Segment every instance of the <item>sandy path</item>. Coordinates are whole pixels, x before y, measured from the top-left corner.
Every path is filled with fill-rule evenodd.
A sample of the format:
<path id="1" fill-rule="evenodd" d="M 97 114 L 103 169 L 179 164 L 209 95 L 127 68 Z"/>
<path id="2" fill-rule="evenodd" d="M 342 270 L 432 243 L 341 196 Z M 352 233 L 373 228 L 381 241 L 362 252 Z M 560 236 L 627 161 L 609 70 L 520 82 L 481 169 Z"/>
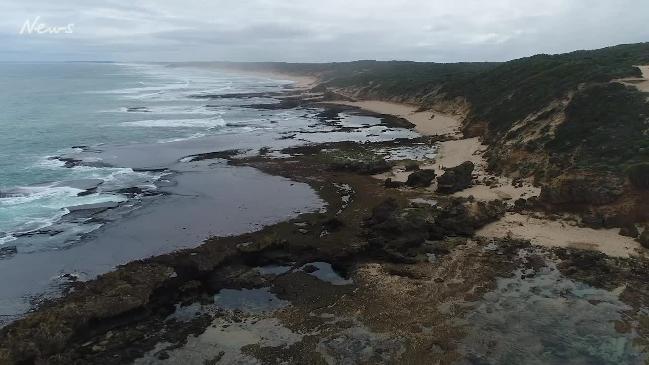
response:
<path id="1" fill-rule="evenodd" d="M 642 250 L 640 244 L 631 238 L 619 235 L 619 229 L 594 229 L 575 226 L 572 222 L 562 221 L 553 221 L 541 219 L 515 213 L 508 213 L 503 219 L 488 225 L 479 230 L 475 235 L 486 237 L 510 237 L 529 240 L 534 244 L 549 247 L 565 247 L 600 251 L 610 256 L 625 257 L 636 255 L 638 250 Z"/>
<path id="2" fill-rule="evenodd" d="M 642 74 L 642 78 L 631 78 L 619 79 L 618 81 L 628 85 L 636 87 L 639 90 L 645 92 L 649 92 L 649 65 L 644 66 L 636 66 L 641 70 Z"/>

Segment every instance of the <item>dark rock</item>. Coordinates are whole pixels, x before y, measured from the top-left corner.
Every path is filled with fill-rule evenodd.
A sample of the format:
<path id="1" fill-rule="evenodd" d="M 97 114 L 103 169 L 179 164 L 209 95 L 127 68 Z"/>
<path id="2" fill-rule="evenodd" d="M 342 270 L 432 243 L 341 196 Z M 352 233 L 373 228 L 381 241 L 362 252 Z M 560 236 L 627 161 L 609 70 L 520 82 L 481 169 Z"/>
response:
<path id="1" fill-rule="evenodd" d="M 619 233 L 620 235 L 629 237 L 633 238 L 637 238 L 639 234 L 639 232 L 636 226 L 632 224 L 628 224 L 630 225 L 626 225 L 621 228 Z"/>
<path id="2" fill-rule="evenodd" d="M 649 249 L 649 227 L 645 227 L 644 230 L 637 240 L 642 246 Z"/>
<path id="3" fill-rule="evenodd" d="M 631 166 L 627 170 L 627 174 L 632 185 L 639 189 L 649 190 L 649 163 L 642 163 Z"/>
<path id="4" fill-rule="evenodd" d="M 129 107 L 125 110 L 128 112 L 150 112 L 147 107 L 143 106 L 137 106 L 135 107 Z"/>
<path id="5" fill-rule="evenodd" d="M 406 185 L 412 187 L 426 187 L 430 186 L 433 180 L 436 176 L 435 170 L 419 170 L 414 172 L 409 175 L 407 180 Z"/>
<path id="6" fill-rule="evenodd" d="M 604 219 L 602 215 L 598 213 L 594 212 L 590 211 L 592 212 L 587 213 L 582 216 L 581 223 L 585 226 L 596 229 L 603 228 L 604 226 Z"/>
<path id="7" fill-rule="evenodd" d="M 344 160 L 332 162 L 330 165 L 330 169 L 337 171 L 348 171 L 369 175 L 382 173 L 391 170 L 392 165 L 382 159 L 362 160 Z"/>
<path id="8" fill-rule="evenodd" d="M 84 191 L 77 194 L 77 196 L 81 197 L 97 193 L 97 188 L 93 188 Z"/>
<path id="9" fill-rule="evenodd" d="M 612 175 L 600 176 L 572 175 L 564 176 L 556 178 L 551 184 L 542 188 L 540 198 L 542 202 L 553 204 L 585 204 L 602 205 L 612 203 L 623 194 L 623 180 Z"/>
<path id="10" fill-rule="evenodd" d="M 500 201 L 486 202 L 470 202 L 465 199 L 450 199 L 435 206 L 427 205 L 419 205 L 400 208 L 395 200 L 389 199 L 374 208 L 372 216 L 366 221 L 367 236 L 369 244 L 375 254 L 389 257 L 392 261 L 403 262 L 415 262 L 417 256 L 422 254 L 423 244 L 428 240 L 440 240 L 452 236 L 460 236 L 467 237 L 472 235 L 476 229 L 501 217 L 506 212 L 505 205 Z"/>
<path id="11" fill-rule="evenodd" d="M 330 232 L 334 232 L 345 226 L 345 223 L 337 218 L 334 217 L 325 221 L 323 224 L 323 228 Z"/>
<path id="12" fill-rule="evenodd" d="M 373 208 L 371 217 L 369 218 L 368 223 L 369 225 L 378 224 L 384 222 L 392 216 L 396 211 L 399 207 L 397 201 L 393 198 L 387 199 L 377 206 Z"/>
<path id="13" fill-rule="evenodd" d="M 231 159 L 232 157 L 242 153 L 244 151 L 236 149 L 229 150 L 219 151 L 199 154 L 188 156 L 187 159 L 192 162 L 215 159 Z"/>
<path id="14" fill-rule="evenodd" d="M 472 174 L 475 167 L 473 163 L 469 161 L 466 161 L 458 166 L 446 169 L 443 175 L 437 178 L 438 185 L 437 192 L 445 194 L 451 194 L 455 192 L 463 190 L 471 186 L 472 182 Z"/>
<path id="15" fill-rule="evenodd" d="M 527 200 L 523 198 L 518 198 L 520 199 L 515 200 L 513 210 L 517 212 L 523 211 L 523 210 L 527 209 Z"/>
<path id="16" fill-rule="evenodd" d="M 153 196 L 162 194 L 162 192 L 153 190 L 146 190 L 139 187 L 130 187 L 128 188 L 124 188 L 117 190 L 117 193 L 131 197 L 140 196 Z"/>
<path id="17" fill-rule="evenodd" d="M 11 257 L 17 254 L 17 247 L 15 246 L 7 246 L 3 247 L 0 247 L 0 259 L 3 259 Z"/>
<path id="18" fill-rule="evenodd" d="M 414 161 L 404 164 L 406 165 L 404 166 L 406 171 L 415 171 L 420 170 L 420 168 L 419 163 L 418 163 Z"/>
<path id="19" fill-rule="evenodd" d="M 100 209 L 102 210 L 114 208 L 118 206 L 120 204 L 117 202 L 108 201 L 110 202 L 94 203 L 68 207 L 67 209 L 71 212 L 79 211 L 84 210 L 95 210 Z"/>
<path id="20" fill-rule="evenodd" d="M 387 188 L 399 188 L 403 186 L 405 184 L 402 182 L 394 181 L 390 178 L 389 178 L 385 180 L 384 185 Z"/>

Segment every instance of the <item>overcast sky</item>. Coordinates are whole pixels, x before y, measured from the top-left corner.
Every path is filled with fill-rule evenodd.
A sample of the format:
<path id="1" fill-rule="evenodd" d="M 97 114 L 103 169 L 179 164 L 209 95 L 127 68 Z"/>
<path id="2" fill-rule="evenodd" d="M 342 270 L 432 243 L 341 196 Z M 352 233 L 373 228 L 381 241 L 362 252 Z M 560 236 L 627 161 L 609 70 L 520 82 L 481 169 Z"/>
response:
<path id="1" fill-rule="evenodd" d="M 649 41 L 649 0 L 401 0 L 203 0 L 0 0 L 0 61 L 78 60 L 157 61 L 218 60 L 249 61 L 340 61 L 361 59 L 434 61 L 438 62 L 506 60 L 539 53 L 556 53 L 579 49 L 589 49 L 618 44 Z M 70 27 L 71 33 L 47 34 L 19 34 L 26 20 L 33 24 L 36 16 L 44 27 Z"/>

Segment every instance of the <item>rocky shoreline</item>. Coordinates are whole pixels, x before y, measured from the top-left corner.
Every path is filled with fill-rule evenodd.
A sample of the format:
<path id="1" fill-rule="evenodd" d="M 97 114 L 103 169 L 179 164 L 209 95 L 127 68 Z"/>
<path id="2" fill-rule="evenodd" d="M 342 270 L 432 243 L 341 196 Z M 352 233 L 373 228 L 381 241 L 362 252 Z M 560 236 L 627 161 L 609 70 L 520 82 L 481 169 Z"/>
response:
<path id="1" fill-rule="evenodd" d="M 507 279 L 542 288 L 537 280 L 551 274 L 565 281 L 600 293 L 598 298 L 568 288 L 547 300 L 575 303 L 595 309 L 612 308 L 608 318 L 599 318 L 601 344 L 617 341 L 621 349 L 597 352 L 598 339 L 588 339 L 590 347 L 578 346 L 582 338 L 526 348 L 523 354 L 536 362 L 559 363 L 568 359 L 604 363 L 640 363 L 646 359 L 645 347 L 649 338 L 649 320 L 644 311 L 649 300 L 649 288 L 644 280 L 649 264 L 643 256 L 615 257 L 570 247 L 543 247 L 510 235 L 495 237 L 476 236 L 476 232 L 512 213 L 543 211 L 534 199 L 482 199 L 462 195 L 463 190 L 492 180 L 470 159 L 446 167 L 443 158 L 414 160 L 411 155 L 387 158 L 385 153 L 396 149 L 435 148 L 440 141 L 453 142 L 458 136 L 438 135 L 383 142 L 326 142 L 243 156 L 231 151 L 189 156 L 196 160 L 226 159 L 230 165 L 249 167 L 310 185 L 327 204 L 326 211 L 311 213 L 243 235 L 208 239 L 199 247 L 132 262 L 94 280 L 74 283 L 65 297 L 42 305 L 37 311 L 0 330 L 0 363 L 102 364 L 143 363 L 288 363 L 452 363 L 499 362 L 514 355 L 491 344 L 471 341 L 480 334 L 478 322 L 470 321 Z M 324 99 L 291 97 L 273 108 L 292 108 L 334 98 L 325 94 Z M 368 115 L 381 116 L 389 127 L 413 126 L 406 118 L 367 111 Z M 334 122 L 343 107 L 321 104 L 324 119 Z M 552 307 L 540 313 L 555 321 Z"/>

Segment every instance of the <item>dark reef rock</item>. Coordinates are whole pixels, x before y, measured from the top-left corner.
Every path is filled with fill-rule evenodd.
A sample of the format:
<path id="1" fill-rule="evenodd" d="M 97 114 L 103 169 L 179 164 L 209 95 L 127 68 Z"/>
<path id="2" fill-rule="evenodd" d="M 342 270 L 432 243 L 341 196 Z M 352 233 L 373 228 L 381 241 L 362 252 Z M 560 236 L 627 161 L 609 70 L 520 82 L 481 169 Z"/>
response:
<path id="1" fill-rule="evenodd" d="M 409 262 L 419 253 L 418 248 L 428 240 L 438 240 L 453 236 L 469 237 L 479 228 L 502 217 L 507 209 L 501 201 L 486 202 L 470 202 L 465 199 L 448 199 L 435 206 L 425 205 L 410 206 L 402 209 L 394 199 L 388 199 L 374 208 L 370 217 L 366 220 L 365 225 L 369 244 L 375 254 L 388 257 L 399 262 Z"/>
<path id="2" fill-rule="evenodd" d="M 390 178 L 389 178 L 385 180 L 384 185 L 387 188 L 398 188 L 403 187 L 404 183 L 403 182 L 395 181 L 394 181 Z"/>
<path id="3" fill-rule="evenodd" d="M 356 173 L 369 175 L 382 173 L 390 170 L 392 166 L 389 163 L 382 159 L 360 160 L 344 159 L 346 160 L 341 160 L 332 162 L 329 166 L 331 170 L 336 171 L 345 171 L 356 172 Z"/>
<path id="4" fill-rule="evenodd" d="M 550 184 L 542 188 L 540 198 L 542 202 L 553 204 L 587 204 L 602 205 L 612 203 L 623 194 L 623 182 L 620 178 L 610 175 L 605 176 L 565 175 L 556 179 Z"/>
<path id="5" fill-rule="evenodd" d="M 150 111 L 147 107 L 143 106 L 138 106 L 134 107 L 129 107 L 125 110 L 128 112 L 150 112 Z"/>
<path id="6" fill-rule="evenodd" d="M 7 246 L 3 247 L 0 247 L 0 259 L 3 259 L 11 257 L 17 254 L 17 247 L 15 246 Z"/>
<path id="7" fill-rule="evenodd" d="M 451 194 L 465 189 L 471 186 L 472 182 L 472 174 L 475 167 L 471 161 L 466 161 L 458 166 L 446 169 L 443 175 L 437 178 L 438 185 L 437 192 L 445 194 Z"/>
<path id="8" fill-rule="evenodd" d="M 433 180 L 436 176 L 435 170 L 419 170 L 414 172 L 409 175 L 407 180 L 406 185 L 412 187 L 426 187 L 430 186 Z"/>

